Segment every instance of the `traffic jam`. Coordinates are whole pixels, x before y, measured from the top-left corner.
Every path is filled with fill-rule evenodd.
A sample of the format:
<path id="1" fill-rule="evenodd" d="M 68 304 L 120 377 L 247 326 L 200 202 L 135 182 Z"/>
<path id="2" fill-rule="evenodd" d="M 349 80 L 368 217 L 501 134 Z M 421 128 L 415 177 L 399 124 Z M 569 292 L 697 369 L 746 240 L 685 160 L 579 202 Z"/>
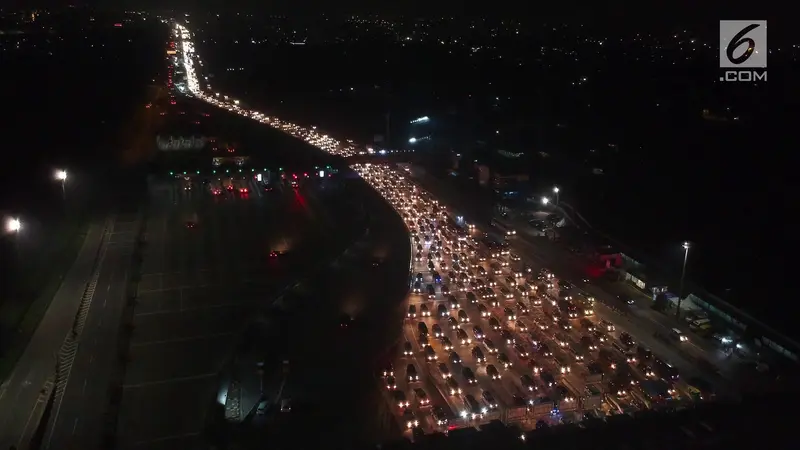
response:
<path id="1" fill-rule="evenodd" d="M 675 367 L 637 342 L 635 337 L 595 314 L 594 299 L 547 269 L 530 264 L 513 251 L 513 231 L 487 233 L 450 215 L 448 209 L 389 165 L 354 165 L 354 169 L 392 204 L 408 226 L 411 244 L 410 293 L 405 311 L 404 339 L 398 350 L 396 362 L 380 372 L 387 400 L 393 407 L 404 429 L 429 432 L 479 425 L 497 419 L 531 429 L 542 421 L 552 425 L 664 406 L 675 407 L 705 398 L 713 392 L 705 381 L 698 379 L 683 380 Z M 676 341 L 686 337 L 676 334 Z"/>

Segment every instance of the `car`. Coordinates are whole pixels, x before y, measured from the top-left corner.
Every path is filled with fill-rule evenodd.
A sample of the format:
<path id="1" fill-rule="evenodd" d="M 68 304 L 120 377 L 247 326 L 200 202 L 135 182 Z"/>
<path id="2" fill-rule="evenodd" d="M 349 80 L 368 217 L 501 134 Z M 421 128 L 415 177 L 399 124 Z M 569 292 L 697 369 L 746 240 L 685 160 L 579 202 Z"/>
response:
<path id="1" fill-rule="evenodd" d="M 417 314 L 417 310 L 415 305 L 409 305 L 407 315 L 408 318 L 416 318 Z"/>
<path id="2" fill-rule="evenodd" d="M 391 393 L 395 402 L 401 409 L 410 407 L 410 403 L 407 399 L 404 392 L 400 390 L 395 390 Z"/>
<path id="3" fill-rule="evenodd" d="M 506 320 L 511 321 L 512 321 L 516 320 L 517 316 L 516 315 L 512 309 L 508 307 L 504 307 L 504 313 Z"/>
<path id="4" fill-rule="evenodd" d="M 451 295 L 447 297 L 448 299 L 448 304 L 450 309 L 452 310 L 456 310 L 460 308 L 460 306 L 458 300 L 453 296 Z"/>
<path id="5" fill-rule="evenodd" d="M 445 336 L 441 338 L 441 343 L 444 350 L 449 351 L 453 350 L 454 347 L 451 341 L 448 337 Z"/>
<path id="6" fill-rule="evenodd" d="M 452 364 L 461 364 L 462 361 L 460 357 L 457 352 L 453 351 L 451 351 L 449 355 L 449 359 Z"/>
<path id="7" fill-rule="evenodd" d="M 420 407 L 430 406 L 430 399 L 424 389 L 420 388 L 415 388 L 414 393 L 418 403 Z"/>
<path id="8" fill-rule="evenodd" d="M 530 312 L 528 307 L 522 302 L 517 302 L 516 305 L 517 310 L 520 316 L 521 315 L 526 315 Z"/>
<path id="9" fill-rule="evenodd" d="M 439 324 L 434 324 L 432 327 L 432 331 L 435 338 L 442 338 L 444 335 L 441 328 Z"/>
<path id="10" fill-rule="evenodd" d="M 431 416 L 438 426 L 447 426 L 449 419 L 448 415 L 445 411 L 445 409 L 440 406 L 434 406 L 432 410 Z"/>
<path id="11" fill-rule="evenodd" d="M 497 357 L 498 363 L 502 364 L 504 368 L 509 369 L 512 365 L 512 363 L 505 353 L 499 353 Z"/>
<path id="12" fill-rule="evenodd" d="M 520 377 L 520 383 L 524 389 L 530 392 L 534 392 L 538 390 L 538 387 L 532 377 L 527 374 L 525 374 Z"/>
<path id="13" fill-rule="evenodd" d="M 403 412 L 402 417 L 405 422 L 408 430 L 413 429 L 419 427 L 419 421 L 414 413 L 411 409 L 407 408 Z"/>
<path id="14" fill-rule="evenodd" d="M 499 333 L 503 341 L 506 345 L 511 346 L 515 344 L 515 339 L 511 332 L 507 330 L 503 330 Z"/>
<path id="15" fill-rule="evenodd" d="M 458 312 L 458 318 L 460 323 L 469 323 L 469 318 L 466 312 L 462 309 L 461 308 Z"/>
<path id="16" fill-rule="evenodd" d="M 406 370 L 406 380 L 409 382 L 416 382 L 420 381 L 420 378 L 414 365 L 415 364 L 408 364 Z"/>
<path id="17" fill-rule="evenodd" d="M 491 339 L 485 338 L 483 341 L 484 346 L 490 354 L 499 352 L 498 351 L 498 350 Z"/>
<path id="18" fill-rule="evenodd" d="M 482 351 L 478 346 L 474 346 L 472 350 L 472 355 L 475 360 L 476 363 L 481 364 L 486 362 L 485 356 L 484 355 Z"/>
<path id="19" fill-rule="evenodd" d="M 490 317 L 489 320 L 489 324 L 492 329 L 496 331 L 498 331 L 501 329 L 501 325 L 499 321 L 494 317 Z"/>
<path id="20" fill-rule="evenodd" d="M 491 314 L 486 306 L 482 304 L 479 304 L 478 306 L 478 310 L 480 314 L 481 317 L 484 318 L 491 316 L 489 315 Z"/>
<path id="21" fill-rule="evenodd" d="M 472 343 L 472 340 L 463 329 L 459 328 L 457 329 L 456 330 L 456 336 L 461 345 L 468 345 Z"/>
<path id="22" fill-rule="evenodd" d="M 187 221 L 186 224 L 186 228 L 192 229 L 196 228 L 197 225 L 196 222 L 191 221 Z"/>
<path id="23" fill-rule="evenodd" d="M 449 313 L 447 307 L 443 304 L 439 304 L 437 308 L 437 313 L 440 318 L 448 317 Z"/>
<path id="24" fill-rule="evenodd" d="M 404 350 L 403 352 L 404 356 L 409 356 L 413 355 L 413 347 L 411 343 L 407 341 L 404 344 Z"/>
<path id="25" fill-rule="evenodd" d="M 529 357 L 529 353 L 524 347 L 522 344 L 514 344 L 514 349 L 516 352 L 519 358 L 523 359 L 527 359 Z"/>
<path id="26" fill-rule="evenodd" d="M 539 374 L 542 368 L 541 366 L 535 359 L 531 358 L 530 360 L 529 358 L 527 365 L 533 374 Z"/>
<path id="27" fill-rule="evenodd" d="M 482 329 L 478 326 L 474 326 L 473 329 L 473 336 L 476 341 L 477 341 L 481 340 L 485 338 L 485 335 Z"/>
<path id="28" fill-rule="evenodd" d="M 625 332 L 622 332 L 619 336 L 620 341 L 629 349 L 634 347 L 635 346 L 635 342 L 631 336 L 631 335 Z"/>
<path id="29" fill-rule="evenodd" d="M 552 357 L 552 352 L 547 345 L 547 344 L 542 343 L 539 347 L 539 354 L 544 357 Z"/>
<path id="30" fill-rule="evenodd" d="M 590 336 L 586 335 L 585 335 L 581 337 L 580 341 L 586 351 L 594 351 L 598 350 L 598 348 L 594 341 Z"/>
<path id="31" fill-rule="evenodd" d="M 446 380 L 447 392 L 452 396 L 461 395 L 462 391 L 456 380 L 452 377 L 448 377 Z"/>
<path id="32" fill-rule="evenodd" d="M 450 316 L 449 318 L 448 316 L 448 323 L 451 329 L 451 330 L 455 330 L 459 328 L 459 324 L 458 320 L 454 317 Z"/>
<path id="33" fill-rule="evenodd" d="M 415 282 L 413 286 L 412 290 L 414 294 L 420 294 L 422 293 L 422 289 L 421 284 L 420 282 Z"/>
<path id="34" fill-rule="evenodd" d="M 489 410 L 494 410 L 498 409 L 498 403 L 495 398 L 491 393 L 490 391 L 483 391 L 482 396 L 483 399 L 487 406 Z"/>
<path id="35" fill-rule="evenodd" d="M 467 292 L 466 297 L 469 303 L 472 304 L 476 304 L 478 303 L 478 299 L 476 295 L 472 292 Z"/>
<path id="36" fill-rule="evenodd" d="M 420 315 L 423 317 L 430 317 L 431 315 L 430 311 L 427 305 L 423 304 L 420 307 Z"/>
<path id="37" fill-rule="evenodd" d="M 493 380 L 497 380 L 501 378 L 501 376 L 499 372 L 495 366 L 490 364 L 486 366 L 486 370 L 487 376 L 488 376 Z"/>
<path id="38" fill-rule="evenodd" d="M 597 341 L 601 343 L 605 343 L 609 340 L 608 339 L 605 333 L 599 330 L 595 330 L 595 331 L 591 333 L 596 340 Z"/>
<path id="39" fill-rule="evenodd" d="M 436 296 L 434 285 L 428 284 L 426 288 L 428 297 L 430 299 L 434 299 Z"/>
<path id="40" fill-rule="evenodd" d="M 516 330 L 520 333 L 527 333 L 530 329 L 526 322 L 520 319 L 518 319 L 516 323 Z"/>
<path id="41" fill-rule="evenodd" d="M 469 367 L 466 367 L 462 368 L 462 375 L 468 383 L 469 384 L 476 384 L 477 380 L 474 374 L 470 368 Z"/>
<path id="42" fill-rule="evenodd" d="M 425 347 L 426 360 L 430 362 L 436 361 L 437 357 L 437 356 L 434 349 L 429 345 Z"/>
<path id="43" fill-rule="evenodd" d="M 386 386 L 389 391 L 397 389 L 397 385 L 394 376 L 387 376 L 385 379 Z"/>
<path id="44" fill-rule="evenodd" d="M 439 371 L 443 378 L 447 378 L 451 376 L 451 373 L 449 369 L 445 363 L 439 363 L 438 366 Z"/>
<path id="45" fill-rule="evenodd" d="M 548 371 L 544 369 L 540 371 L 539 375 L 541 379 L 545 384 L 547 387 L 551 387 L 555 385 L 555 379 L 552 374 Z"/>

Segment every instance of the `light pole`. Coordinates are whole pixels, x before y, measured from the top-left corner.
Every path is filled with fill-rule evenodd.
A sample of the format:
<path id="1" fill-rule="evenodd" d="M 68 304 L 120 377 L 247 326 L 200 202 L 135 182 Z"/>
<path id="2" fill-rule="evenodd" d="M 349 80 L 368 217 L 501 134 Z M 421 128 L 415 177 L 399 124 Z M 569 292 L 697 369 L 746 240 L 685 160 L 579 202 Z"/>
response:
<path id="1" fill-rule="evenodd" d="M 19 234 L 22 228 L 22 222 L 17 218 L 8 218 L 6 221 L 6 232 L 14 235 L 14 241 L 16 256 L 18 259 L 19 247 Z"/>
<path id="2" fill-rule="evenodd" d="M 67 179 L 67 171 L 65 170 L 57 170 L 55 174 L 55 179 L 59 181 L 60 181 L 62 190 L 62 197 L 65 201 L 66 197 L 65 188 L 65 183 Z"/>
<path id="3" fill-rule="evenodd" d="M 543 206 L 545 206 L 549 205 L 550 201 L 551 200 L 547 197 L 542 197 L 541 201 Z M 555 241 L 555 230 L 553 230 L 553 238 Z M 546 233 L 547 228 L 545 228 L 545 237 L 547 237 L 547 231 Z"/>
<path id="4" fill-rule="evenodd" d="M 560 188 L 557 186 L 556 185 L 553 189 L 553 191 L 555 195 L 555 205 L 558 206 L 559 204 L 559 196 Z"/>
<path id="5" fill-rule="evenodd" d="M 691 248 L 691 244 L 686 240 L 682 245 L 684 252 L 684 258 L 679 286 L 679 291 L 676 314 L 676 318 L 680 319 L 680 309 L 683 297 L 683 292 L 686 269 L 688 259 L 689 249 Z"/>

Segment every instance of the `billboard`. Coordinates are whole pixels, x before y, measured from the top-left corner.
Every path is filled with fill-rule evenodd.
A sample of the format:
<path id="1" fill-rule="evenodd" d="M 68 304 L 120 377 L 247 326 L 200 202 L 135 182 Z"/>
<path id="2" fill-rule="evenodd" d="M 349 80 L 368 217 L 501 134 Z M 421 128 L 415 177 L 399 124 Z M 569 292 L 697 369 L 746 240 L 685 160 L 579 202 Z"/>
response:
<path id="1" fill-rule="evenodd" d="M 178 136 L 159 136 L 156 137 L 156 143 L 158 150 L 166 152 L 177 151 L 198 151 L 203 149 L 206 145 L 208 141 L 205 137 L 199 136 L 192 136 L 188 137 Z"/>

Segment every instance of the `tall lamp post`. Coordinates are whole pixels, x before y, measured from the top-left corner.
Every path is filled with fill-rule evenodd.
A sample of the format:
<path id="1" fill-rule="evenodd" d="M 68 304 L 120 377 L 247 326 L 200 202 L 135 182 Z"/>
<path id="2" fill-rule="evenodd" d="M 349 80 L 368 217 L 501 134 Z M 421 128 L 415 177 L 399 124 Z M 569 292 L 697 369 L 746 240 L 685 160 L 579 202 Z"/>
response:
<path id="1" fill-rule="evenodd" d="M 17 253 L 16 257 L 19 257 L 19 234 L 22 228 L 22 224 L 19 218 L 8 218 L 6 221 L 6 232 L 14 235 L 14 239 L 15 251 Z"/>
<path id="2" fill-rule="evenodd" d="M 67 178 L 67 171 L 65 170 L 57 170 L 55 174 L 55 179 L 59 181 L 60 181 L 62 192 L 62 199 L 66 199 L 65 185 Z"/>
<path id="3" fill-rule="evenodd" d="M 683 295 L 684 283 L 688 258 L 689 250 L 691 246 L 690 242 L 686 241 L 682 245 L 684 252 L 684 258 L 681 275 L 679 287 L 677 307 L 676 312 L 676 318 L 680 318 L 681 304 L 683 299 Z"/>
<path id="4" fill-rule="evenodd" d="M 553 189 L 553 191 L 555 195 L 555 205 L 558 206 L 559 204 L 559 196 L 560 188 L 557 186 L 556 185 Z"/>
<path id="5" fill-rule="evenodd" d="M 550 204 L 550 199 L 547 197 L 542 197 L 541 202 L 543 206 L 546 206 Z M 555 230 L 553 230 L 553 239 L 555 239 Z M 546 228 L 545 230 L 545 237 L 547 237 Z"/>

